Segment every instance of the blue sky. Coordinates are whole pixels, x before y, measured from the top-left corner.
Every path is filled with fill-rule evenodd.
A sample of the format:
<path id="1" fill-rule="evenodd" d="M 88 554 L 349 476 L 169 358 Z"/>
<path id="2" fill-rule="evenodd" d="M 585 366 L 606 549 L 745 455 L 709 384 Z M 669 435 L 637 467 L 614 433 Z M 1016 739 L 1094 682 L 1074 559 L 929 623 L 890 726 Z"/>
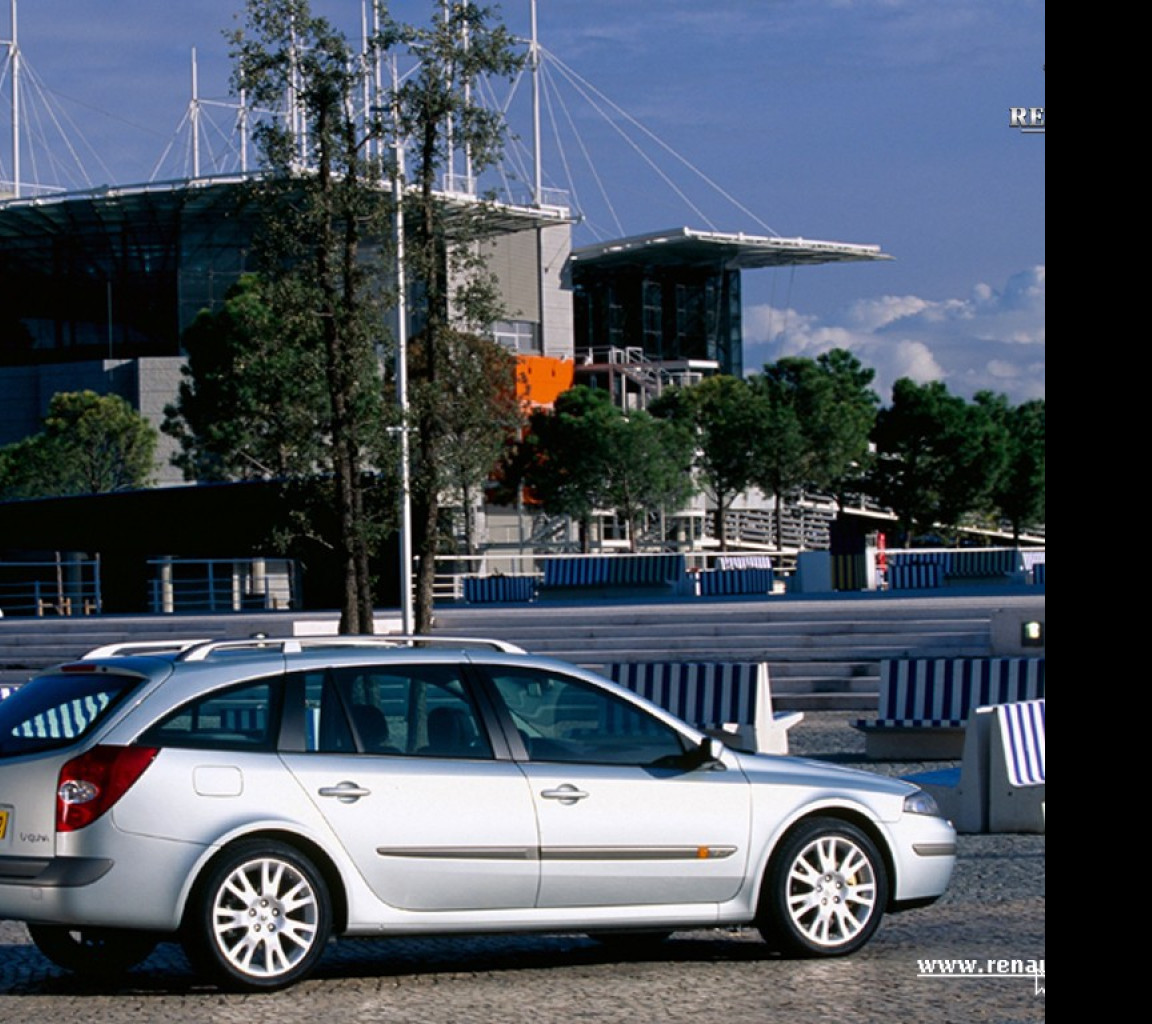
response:
<path id="1" fill-rule="evenodd" d="M 1039 0 L 538 0 L 540 40 L 546 51 L 545 184 L 570 190 L 584 218 L 576 231 L 577 244 L 677 227 L 876 244 L 895 258 L 891 262 L 754 272 L 744 274 L 745 360 L 749 370 L 783 356 L 847 347 L 877 372 L 876 389 L 887 402 L 894 379 L 943 380 L 955 395 L 990 389 L 1016 402 L 1045 397 L 1045 137 L 1009 128 L 1010 106 L 1044 106 L 1045 8 Z M 75 154 L 84 171 L 54 169 L 29 140 L 22 178 L 64 176 L 71 185 L 125 184 L 189 174 L 186 145 L 176 135 L 191 95 L 191 51 L 196 48 L 201 99 L 227 100 L 228 55 L 222 35 L 242 8 L 241 0 L 25 0 L 19 7 L 19 44 L 25 67 L 25 103 L 45 102 L 62 129 L 26 114 L 26 127 L 46 137 L 44 153 Z M 314 0 L 313 7 L 355 35 L 359 32 L 360 0 Z M 11 177 L 9 80 L 0 81 L 0 178 Z M 505 0 L 499 7 L 510 29 L 528 35 L 529 0 Z M 434 10 L 430 0 L 394 0 L 395 17 L 424 24 Z M 528 137 L 527 86 L 522 84 L 510 109 L 518 134 Z M 7 11 L 0 13 L 0 38 L 10 39 Z"/>

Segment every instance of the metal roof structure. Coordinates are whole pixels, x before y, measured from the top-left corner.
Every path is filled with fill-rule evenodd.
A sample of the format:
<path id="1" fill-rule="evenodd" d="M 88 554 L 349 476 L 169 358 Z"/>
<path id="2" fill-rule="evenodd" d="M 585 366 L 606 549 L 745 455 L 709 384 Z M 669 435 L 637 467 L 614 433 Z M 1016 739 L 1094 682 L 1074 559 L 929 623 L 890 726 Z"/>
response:
<path id="1" fill-rule="evenodd" d="M 130 227 L 134 233 L 146 225 L 170 225 L 177 216 L 198 218 L 235 218 L 241 213 L 240 200 L 244 186 L 256 181 L 260 175 L 245 174 L 102 188 L 27 197 L 0 199 L 0 246 L 18 247 L 23 243 L 42 243 L 45 238 L 106 232 L 111 235 Z M 495 234 L 572 221 L 568 210 L 558 207 L 525 207 L 490 201 L 459 193 L 441 193 L 441 198 L 450 219 L 468 217 L 474 226 L 478 217 L 485 230 Z M 382 193 L 390 192 L 390 185 L 381 183 Z"/>
<path id="2" fill-rule="evenodd" d="M 883 252 L 879 246 L 792 238 L 698 231 L 687 228 L 679 228 L 572 249 L 573 264 L 608 268 L 623 266 L 664 266 L 743 269 L 891 260 L 892 256 Z"/>

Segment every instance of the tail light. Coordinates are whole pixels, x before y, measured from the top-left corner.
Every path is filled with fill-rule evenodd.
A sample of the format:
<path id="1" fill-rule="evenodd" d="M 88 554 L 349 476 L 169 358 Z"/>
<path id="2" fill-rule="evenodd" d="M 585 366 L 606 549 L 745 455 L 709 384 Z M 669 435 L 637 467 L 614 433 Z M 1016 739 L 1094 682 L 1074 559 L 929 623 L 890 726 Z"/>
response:
<path id="1" fill-rule="evenodd" d="M 72 832 L 89 825 L 112 807 L 141 776 L 155 758 L 159 748 L 143 747 L 98 746 L 64 764 L 60 772 L 56 804 L 56 831 L 61 832 Z"/>

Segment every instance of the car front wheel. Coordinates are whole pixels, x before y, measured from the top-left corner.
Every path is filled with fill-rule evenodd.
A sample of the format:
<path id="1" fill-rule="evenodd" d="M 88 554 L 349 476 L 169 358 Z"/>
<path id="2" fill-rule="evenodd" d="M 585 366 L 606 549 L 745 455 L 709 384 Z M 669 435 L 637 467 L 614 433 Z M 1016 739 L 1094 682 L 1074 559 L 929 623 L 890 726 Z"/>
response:
<path id="1" fill-rule="evenodd" d="M 818 818 L 804 822 L 784 839 L 769 868 L 762 894 L 758 926 L 766 941 L 779 951 L 799 956 L 828 957 L 852 953 L 867 943 L 879 925 L 888 897 L 888 882 L 884 864 L 872 840 L 858 827 L 838 819 Z"/>
<path id="2" fill-rule="evenodd" d="M 332 923 L 329 895 L 323 876 L 308 859 L 287 844 L 268 841 L 253 841 L 237 844 L 212 866 L 196 890 L 184 928 L 184 947 L 193 964 L 232 989 L 267 991 L 282 988 L 301 980 L 314 968 L 324 951 Z"/>
<path id="3" fill-rule="evenodd" d="M 157 944 L 155 939 L 145 933 L 102 928 L 28 924 L 28 930 L 32 940 L 41 953 L 58 966 L 70 971 L 87 976 L 104 976 L 121 974 L 145 960 L 152 952 Z"/>

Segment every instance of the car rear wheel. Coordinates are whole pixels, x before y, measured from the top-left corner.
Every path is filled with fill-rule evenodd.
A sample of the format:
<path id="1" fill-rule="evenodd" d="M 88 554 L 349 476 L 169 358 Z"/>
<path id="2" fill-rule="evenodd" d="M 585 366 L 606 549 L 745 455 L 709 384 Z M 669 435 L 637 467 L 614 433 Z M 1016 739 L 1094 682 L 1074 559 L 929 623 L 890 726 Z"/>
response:
<path id="1" fill-rule="evenodd" d="M 322 874 L 305 856 L 286 844 L 269 841 L 252 841 L 236 844 L 214 863 L 197 887 L 185 922 L 184 947 L 194 965 L 229 988 L 262 991 L 279 989 L 299 981 L 313 969 L 323 953 L 331 929 L 332 915 L 328 890 Z"/>
<path id="2" fill-rule="evenodd" d="M 784 839 L 768 870 L 762 894 L 758 926 L 766 941 L 779 951 L 799 956 L 826 957 L 850 954 L 865 945 L 879 926 L 888 897 L 888 883 L 884 863 L 871 839 L 860 828 L 838 819 L 822 818 L 805 821 Z"/>
<path id="3" fill-rule="evenodd" d="M 104 976 L 121 974 L 145 960 L 153 951 L 157 943 L 154 938 L 144 933 L 114 929 L 56 925 L 28 924 L 28 931 L 34 943 L 41 953 L 58 966 L 75 973 L 90 976 Z"/>

